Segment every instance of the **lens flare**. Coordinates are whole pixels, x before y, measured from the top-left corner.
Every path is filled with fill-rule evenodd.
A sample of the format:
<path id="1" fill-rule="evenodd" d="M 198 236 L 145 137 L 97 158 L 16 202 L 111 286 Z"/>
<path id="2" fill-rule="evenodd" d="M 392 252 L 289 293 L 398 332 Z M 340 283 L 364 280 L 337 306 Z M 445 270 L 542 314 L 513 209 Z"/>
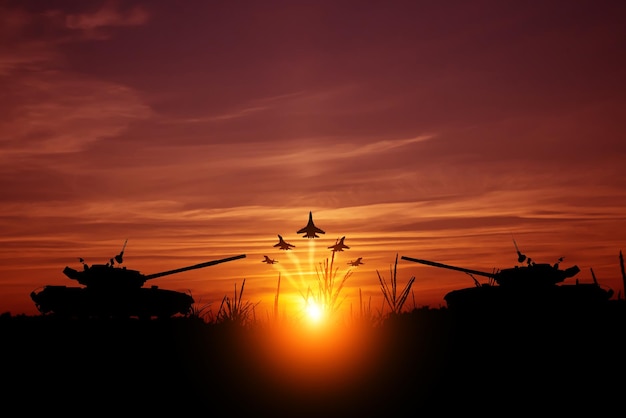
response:
<path id="1" fill-rule="evenodd" d="M 280 312 L 291 312 L 288 318 L 283 314 L 282 320 L 297 321 L 303 320 L 305 324 L 318 328 L 341 320 L 340 308 L 347 296 L 345 284 L 353 272 L 348 267 L 342 275 L 338 266 L 337 261 L 343 253 L 343 248 L 349 249 L 348 245 L 337 251 L 334 246 L 323 245 L 323 254 L 320 253 L 317 240 L 309 239 L 306 244 L 297 245 L 287 251 L 283 251 L 276 263 L 271 264 L 273 270 L 278 271 L 279 275 L 279 284 L 277 293 L 274 299 L 274 310 L 276 319 L 280 319 Z M 288 306 L 288 309 L 279 309 L 278 304 L 279 297 L 284 306 Z"/>
<path id="2" fill-rule="evenodd" d="M 322 322 L 324 314 L 324 310 L 320 305 L 313 301 L 309 301 L 307 304 L 306 309 L 307 316 L 310 322 L 316 324 Z"/>

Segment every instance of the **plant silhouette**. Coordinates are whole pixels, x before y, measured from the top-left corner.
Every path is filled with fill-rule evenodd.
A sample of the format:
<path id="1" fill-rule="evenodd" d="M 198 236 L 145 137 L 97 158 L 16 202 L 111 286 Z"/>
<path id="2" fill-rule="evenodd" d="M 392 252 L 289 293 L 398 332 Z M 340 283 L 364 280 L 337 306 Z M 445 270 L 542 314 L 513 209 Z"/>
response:
<path id="1" fill-rule="evenodd" d="M 412 276 L 407 283 L 402 291 L 398 295 L 397 278 L 397 274 L 398 254 L 396 254 L 395 263 L 392 269 L 390 267 L 391 279 L 390 285 L 376 269 L 384 300 L 392 315 L 399 314 L 402 310 L 404 304 L 409 294 L 411 288 L 416 276 Z"/>

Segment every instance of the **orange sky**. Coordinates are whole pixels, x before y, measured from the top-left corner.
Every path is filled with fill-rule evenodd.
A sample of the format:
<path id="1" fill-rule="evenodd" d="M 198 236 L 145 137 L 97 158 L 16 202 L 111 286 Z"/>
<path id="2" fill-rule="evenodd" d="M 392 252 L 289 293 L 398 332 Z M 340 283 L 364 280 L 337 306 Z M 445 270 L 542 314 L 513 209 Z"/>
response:
<path id="1" fill-rule="evenodd" d="M 592 281 L 591 267 L 601 284 L 623 293 L 618 255 L 626 245 L 626 105 L 626 30 L 622 22 L 626 6 L 619 2 L 404 1 L 367 5 L 362 2 L 299 2 L 129 1 L 103 2 L 10 0 L 0 3 L 0 179 L 2 194 L 0 201 L 0 312 L 38 314 L 28 294 L 44 284 L 77 285 L 62 274 L 64 266 L 79 267 L 78 256 L 90 263 L 104 263 L 119 252 L 126 238 L 125 265 L 148 274 L 240 254 L 247 258 L 158 279 L 158 287 L 191 292 L 197 302 L 217 308 L 224 295 L 231 295 L 246 279 L 244 298 L 256 304 L 260 318 L 272 310 L 279 273 L 282 278 L 280 300 L 284 304 L 301 302 L 300 292 L 315 284 L 315 268 L 332 254 L 328 247 L 343 235 L 351 249 L 335 254 L 339 277 L 352 271 L 343 292 L 345 309 L 358 309 L 359 289 L 375 311 L 383 306 L 377 271 L 389 281 L 396 254 L 486 271 L 513 266 L 517 261 L 513 237 L 523 252 L 538 262 L 552 263 L 564 256 L 563 267 L 580 266 L 579 281 Z M 442 306 L 446 291 L 474 285 L 469 275 L 399 260 L 398 285 L 416 277 L 407 306 Z M 311 241 L 295 233 L 306 224 L 309 211 L 326 234 Z M 278 234 L 297 247 L 288 252 L 274 248 Z M 263 254 L 280 261 L 272 266 L 261 262 Z M 346 264 L 359 256 L 366 263 L 355 268 Z"/>

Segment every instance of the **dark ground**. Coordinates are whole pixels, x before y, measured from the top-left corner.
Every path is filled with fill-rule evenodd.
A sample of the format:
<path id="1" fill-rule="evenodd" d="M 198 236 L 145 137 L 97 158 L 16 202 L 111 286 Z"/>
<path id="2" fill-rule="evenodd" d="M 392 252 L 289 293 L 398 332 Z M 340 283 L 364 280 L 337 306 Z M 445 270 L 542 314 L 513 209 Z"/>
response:
<path id="1" fill-rule="evenodd" d="M 288 351 L 272 349 L 278 337 L 271 330 L 235 328 L 194 319 L 93 321 L 57 320 L 51 317 L 1 316 L 0 323 L 3 392 L 2 401 L 6 411 L 21 411 L 31 416 L 86 416 L 112 414 L 155 413 L 159 415 L 238 416 L 245 414 L 278 417 L 330 416 L 347 417 L 471 414 L 508 416 L 512 415 L 589 413 L 599 417 L 621 412 L 626 405 L 625 359 L 626 355 L 626 306 L 616 303 L 601 312 L 501 315 L 491 313 L 457 314 L 446 309 L 419 309 L 386 321 L 381 327 L 346 330 L 352 341 L 338 348 L 355 361 L 350 374 L 328 372 L 309 355 L 289 357 Z M 305 385 L 297 383 L 290 374 L 310 360 L 310 369 L 319 371 L 317 381 Z"/>

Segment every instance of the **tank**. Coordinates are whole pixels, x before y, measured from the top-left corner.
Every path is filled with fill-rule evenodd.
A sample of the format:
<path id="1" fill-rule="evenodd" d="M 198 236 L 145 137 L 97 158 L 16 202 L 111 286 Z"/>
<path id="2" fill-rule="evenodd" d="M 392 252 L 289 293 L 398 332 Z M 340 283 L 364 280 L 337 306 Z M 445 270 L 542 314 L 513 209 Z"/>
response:
<path id="1" fill-rule="evenodd" d="M 565 280 L 575 277 L 581 270 L 575 265 L 564 269 L 560 267 L 563 257 L 553 264 L 536 263 L 517 250 L 519 265 L 491 272 L 475 270 L 412 257 L 402 256 L 401 259 L 422 264 L 463 272 L 471 276 L 475 286 L 447 292 L 444 297 L 448 308 L 456 310 L 518 311 L 545 311 L 551 309 L 555 309 L 561 312 L 564 308 L 581 309 L 593 309 L 603 305 L 613 296 L 613 290 L 600 286 L 593 275 L 593 283 L 579 283 L 578 279 L 572 284 L 563 284 Z M 487 277 L 488 281 L 481 283 L 474 276 Z"/>
<path id="2" fill-rule="evenodd" d="M 160 288 L 156 285 L 144 287 L 145 283 L 161 277 L 232 261 L 246 257 L 245 254 L 209 261 L 176 269 L 149 274 L 144 274 L 137 270 L 128 269 L 122 265 L 125 244 L 120 253 L 105 264 L 87 265 L 81 257 L 82 269 L 78 270 L 67 265 L 62 272 L 70 279 L 79 283 L 82 287 L 75 286 L 47 285 L 33 291 L 29 294 L 41 314 L 52 314 L 63 317 L 96 318 L 127 318 L 134 317 L 142 319 L 159 318 L 167 318 L 177 315 L 187 316 L 191 313 L 194 300 L 190 294 Z"/>

